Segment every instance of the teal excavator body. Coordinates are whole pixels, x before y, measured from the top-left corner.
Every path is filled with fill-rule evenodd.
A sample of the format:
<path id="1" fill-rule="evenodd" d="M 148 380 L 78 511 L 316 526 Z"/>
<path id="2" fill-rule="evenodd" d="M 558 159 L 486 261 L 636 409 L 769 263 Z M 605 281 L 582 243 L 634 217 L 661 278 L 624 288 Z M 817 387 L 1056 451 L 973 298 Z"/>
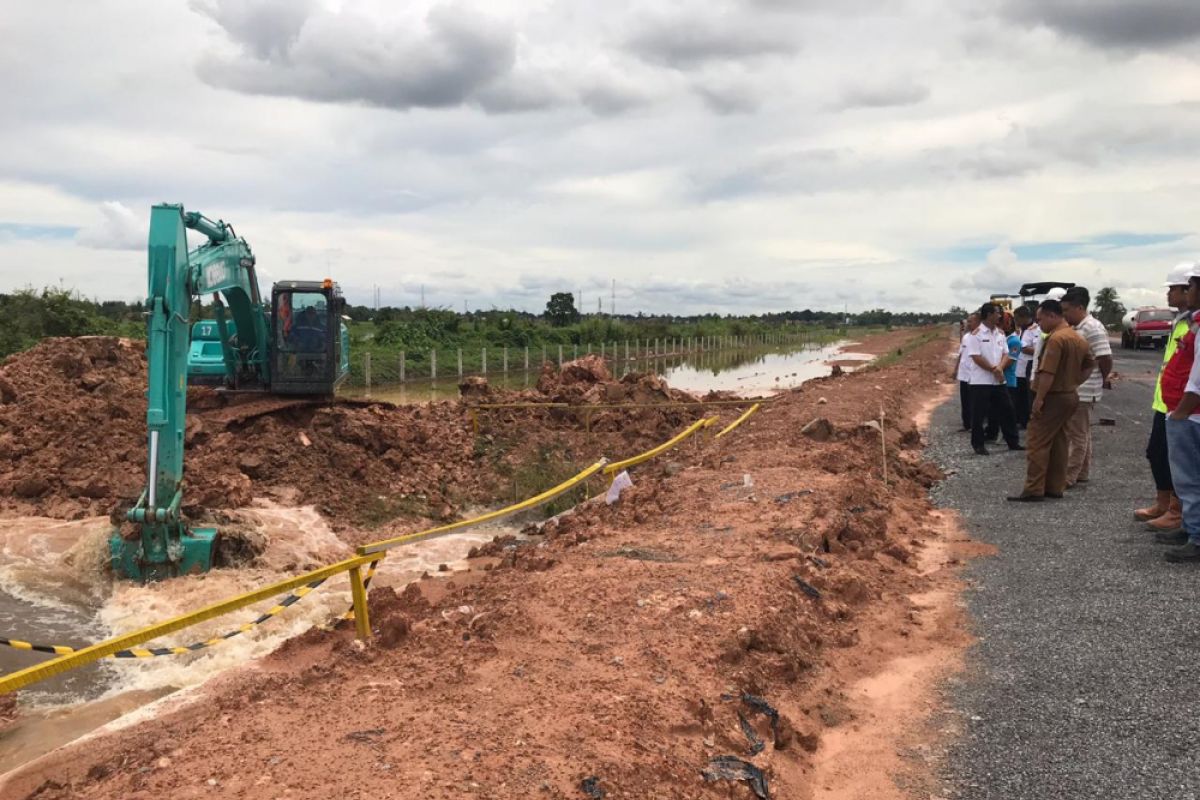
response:
<path id="1" fill-rule="evenodd" d="M 339 325 L 343 301 L 333 281 L 277 283 L 270 301 L 263 303 L 255 275 L 255 258 L 247 242 L 235 235 L 232 226 L 183 209 L 181 205 L 165 204 L 152 207 L 148 247 L 147 336 L 148 385 L 147 394 L 148 467 L 146 489 L 125 516 L 127 523 L 111 534 L 110 549 L 112 567 L 119 576 L 148 582 L 206 571 L 212 566 L 217 538 L 216 528 L 189 527 L 182 513 L 184 448 L 189 351 L 191 344 L 189 316 L 193 297 L 212 294 L 227 386 L 280 394 L 331 397 L 348 371 L 344 329 Z M 189 252 L 186 230 L 201 232 L 208 241 Z M 293 308 L 303 308 L 299 320 Z"/>

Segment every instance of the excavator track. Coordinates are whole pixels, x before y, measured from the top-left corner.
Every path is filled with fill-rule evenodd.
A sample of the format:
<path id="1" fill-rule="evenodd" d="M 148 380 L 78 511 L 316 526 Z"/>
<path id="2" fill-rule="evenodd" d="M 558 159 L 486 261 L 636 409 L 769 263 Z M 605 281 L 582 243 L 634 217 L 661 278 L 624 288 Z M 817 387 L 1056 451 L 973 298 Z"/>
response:
<path id="1" fill-rule="evenodd" d="M 303 397 L 281 397 L 268 395 L 255 397 L 231 396 L 227 398 L 227 404 L 220 408 L 198 411 L 196 415 L 205 425 L 219 428 L 242 423 L 258 417 L 290 409 L 331 405 L 343 405 L 366 406 L 382 404 L 378 401 L 349 398 Z"/>

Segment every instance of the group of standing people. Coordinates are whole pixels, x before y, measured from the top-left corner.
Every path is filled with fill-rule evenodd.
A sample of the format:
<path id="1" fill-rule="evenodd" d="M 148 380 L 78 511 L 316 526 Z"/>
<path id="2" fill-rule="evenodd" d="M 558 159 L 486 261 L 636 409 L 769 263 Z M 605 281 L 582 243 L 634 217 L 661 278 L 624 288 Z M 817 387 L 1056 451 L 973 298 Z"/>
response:
<path id="1" fill-rule="evenodd" d="M 961 338 L 956 373 L 960 386 L 963 431 L 971 431 L 971 445 L 978 455 L 988 455 L 987 444 L 1002 437 L 1010 450 L 1026 450 L 1026 480 L 1020 493 L 1007 497 L 1009 501 L 1032 502 L 1062 498 L 1065 492 L 1088 482 L 1092 463 L 1092 416 L 1105 390 L 1111 389 L 1112 352 L 1106 328 L 1086 311 L 1091 300 L 1086 288 L 1053 289 L 1033 313 L 1024 306 L 1009 314 L 990 302 L 971 315 Z M 1177 311 L 1155 389 L 1151 430 L 1146 452 L 1156 489 L 1155 502 L 1134 512 L 1135 519 L 1146 522 L 1158 542 L 1174 546 L 1165 553 L 1168 562 L 1200 562 L 1200 359 L 1195 359 L 1195 337 L 1200 324 L 1200 262 L 1177 265 L 1166 278 L 1167 303 Z M 1024 430 L 1024 445 L 1018 436 Z"/>
<path id="2" fill-rule="evenodd" d="M 970 430 L 972 448 L 978 455 L 988 455 L 987 444 L 1003 437 L 1010 450 L 1027 450 L 1031 478 L 1022 493 L 1009 499 L 1027 502 L 1062 496 L 1063 491 L 1089 480 L 1091 459 L 1091 415 L 1105 388 L 1111 388 L 1112 353 L 1105 327 L 1087 312 L 1091 297 L 1084 286 L 1054 291 L 1033 311 L 1023 305 L 1010 315 L 994 303 L 985 303 L 969 320 L 962 336 L 956 370 L 963 410 L 963 431 Z M 1025 445 L 1020 444 L 1020 430 L 1027 431 Z"/>

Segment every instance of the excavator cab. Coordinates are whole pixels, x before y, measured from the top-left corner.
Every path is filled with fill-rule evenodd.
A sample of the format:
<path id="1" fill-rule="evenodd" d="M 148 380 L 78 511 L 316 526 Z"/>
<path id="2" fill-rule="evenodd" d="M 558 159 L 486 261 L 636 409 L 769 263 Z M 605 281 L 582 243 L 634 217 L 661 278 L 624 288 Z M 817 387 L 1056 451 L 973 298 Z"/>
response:
<path id="1" fill-rule="evenodd" d="M 275 284 L 272 291 L 272 304 L 271 393 L 278 394 L 332 396 L 349 372 L 349 352 L 348 332 L 341 319 L 345 301 L 338 286 L 330 278 L 323 281 L 282 281 Z"/>

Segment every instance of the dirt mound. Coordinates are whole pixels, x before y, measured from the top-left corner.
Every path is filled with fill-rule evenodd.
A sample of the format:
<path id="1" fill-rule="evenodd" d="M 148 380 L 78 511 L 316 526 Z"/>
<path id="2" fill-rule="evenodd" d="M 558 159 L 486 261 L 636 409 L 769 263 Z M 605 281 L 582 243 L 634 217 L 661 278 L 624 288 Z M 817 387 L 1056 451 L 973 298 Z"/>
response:
<path id="1" fill-rule="evenodd" d="M 114 499 L 138 494 L 144 481 L 145 445 L 145 354 L 141 342 L 109 337 L 47 338 L 29 351 L 5 359 L 0 372 L 8 401 L 0 404 L 0 509 L 67 518 L 104 513 Z"/>
<path id="2" fill-rule="evenodd" d="M 364 521 L 391 518 L 405 512 L 438 517 L 453 515 L 455 503 L 475 500 L 484 493 L 487 475 L 477 474 L 471 429 L 457 404 L 398 408 L 382 405 L 291 408 L 232 424 L 214 423 L 204 411 L 222 409 L 221 399 L 208 389 L 189 392 L 185 509 L 194 515 L 208 508 L 234 508 L 247 504 L 255 493 L 295 489 L 299 503 L 316 503 L 327 515 Z M 143 343 L 107 337 L 49 339 L 5 361 L 0 371 L 8 401 L 0 405 L 0 511 L 68 518 L 107 513 L 136 499 L 145 483 L 146 362 Z M 454 501 L 446 496 L 454 486 Z"/>
<path id="3" fill-rule="evenodd" d="M 481 412 L 472 423 L 469 401 L 398 407 L 383 403 L 343 402 L 327 405 L 278 403 L 278 398 L 252 399 L 253 416 L 210 389 L 190 388 L 186 437 L 184 512 L 197 519 L 210 510 L 242 507 L 256 495 L 274 496 L 283 501 L 316 505 L 337 529 L 378 527 L 398 518 L 452 519 L 463 506 L 511 498 L 516 490 L 535 494 L 564 476 L 533 475 L 528 486 L 520 481 L 522 465 L 551 459 L 581 465 L 601 456 L 625 457 L 660 442 L 697 417 L 698 408 L 675 407 L 626 410 Z M 147 454 L 145 419 L 146 362 L 143 343 L 107 337 L 46 339 L 36 347 L 6 360 L 0 370 L 0 512 L 70 518 L 107 514 L 130 506 L 144 486 Z M 497 392 L 481 380 L 468 387 L 472 402 L 482 398 L 585 403 L 654 403 L 695 399 L 651 375 L 630 375 L 614 381 L 601 359 L 593 355 L 543 374 L 538 391 L 519 394 Z"/>
<path id="4" fill-rule="evenodd" d="M 689 393 L 669 387 L 665 380 L 653 373 L 629 373 L 618 380 L 613 377 L 603 359 L 595 354 L 567 363 L 556 369 L 551 363 L 544 364 L 534 391 L 520 392 L 517 396 L 522 400 L 533 402 L 550 402 L 576 404 L 645 404 L 675 402 L 694 402 L 698 399 Z"/>

